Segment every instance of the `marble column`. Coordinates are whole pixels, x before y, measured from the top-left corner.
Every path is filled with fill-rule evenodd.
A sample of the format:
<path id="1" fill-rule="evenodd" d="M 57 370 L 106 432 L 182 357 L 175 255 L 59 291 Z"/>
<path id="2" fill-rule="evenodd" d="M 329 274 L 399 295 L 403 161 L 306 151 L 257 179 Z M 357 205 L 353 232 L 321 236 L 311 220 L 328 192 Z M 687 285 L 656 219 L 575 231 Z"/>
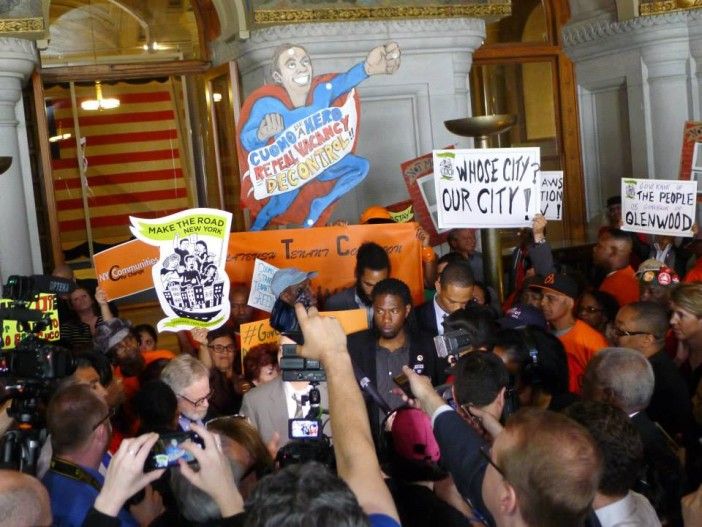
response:
<path id="1" fill-rule="evenodd" d="M 22 88 L 37 63 L 37 51 L 33 41 L 13 38 L 0 38 L 0 156 L 12 156 L 12 163 L 9 169 L 0 176 L 0 278 L 4 284 L 10 275 L 27 275 L 41 272 L 41 258 L 27 142 L 22 95 Z"/>

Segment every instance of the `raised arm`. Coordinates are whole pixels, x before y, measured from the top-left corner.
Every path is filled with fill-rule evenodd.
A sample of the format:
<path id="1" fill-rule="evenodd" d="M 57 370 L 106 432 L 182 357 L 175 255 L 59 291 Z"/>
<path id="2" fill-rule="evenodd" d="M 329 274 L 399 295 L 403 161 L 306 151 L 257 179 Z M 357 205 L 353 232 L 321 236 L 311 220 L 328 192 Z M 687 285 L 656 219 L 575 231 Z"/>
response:
<path id="1" fill-rule="evenodd" d="M 305 344 L 298 348 L 298 353 L 305 357 L 320 360 L 326 373 L 329 397 L 329 406 L 338 474 L 350 487 L 366 514 L 384 514 L 400 521 L 391 495 L 384 482 L 375 451 L 367 414 L 361 393 L 354 376 L 351 360 L 346 347 L 346 337 L 340 324 L 336 319 L 329 317 L 320 317 L 315 307 L 306 312 L 302 304 L 295 304 L 296 313 L 305 338 Z"/>

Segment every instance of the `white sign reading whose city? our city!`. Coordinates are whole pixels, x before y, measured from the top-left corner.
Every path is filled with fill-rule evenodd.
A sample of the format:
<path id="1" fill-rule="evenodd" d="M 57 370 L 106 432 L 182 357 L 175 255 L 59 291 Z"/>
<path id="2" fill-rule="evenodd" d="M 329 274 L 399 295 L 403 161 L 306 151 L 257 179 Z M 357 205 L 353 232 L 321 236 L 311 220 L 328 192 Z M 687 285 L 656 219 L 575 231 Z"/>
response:
<path id="1" fill-rule="evenodd" d="M 531 147 L 524 148 L 492 149 L 433 150 L 434 174 L 439 224 L 439 228 L 488 227 L 521 227 L 530 225 L 534 215 L 540 212 L 540 149 Z"/>

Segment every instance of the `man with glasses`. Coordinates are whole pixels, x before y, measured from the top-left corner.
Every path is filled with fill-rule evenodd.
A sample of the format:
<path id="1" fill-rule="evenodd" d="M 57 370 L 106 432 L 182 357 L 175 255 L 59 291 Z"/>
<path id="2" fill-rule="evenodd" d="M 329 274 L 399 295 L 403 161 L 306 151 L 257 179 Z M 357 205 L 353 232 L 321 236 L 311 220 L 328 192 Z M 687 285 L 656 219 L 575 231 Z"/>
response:
<path id="1" fill-rule="evenodd" d="M 70 526 L 81 526 L 86 515 L 91 508 L 104 482 L 103 475 L 97 470 L 106 452 L 112 431 L 110 421 L 112 414 L 105 402 L 87 384 L 74 384 L 60 391 L 51 399 L 47 411 L 47 428 L 51 436 L 53 455 L 49 469 L 42 480 L 49 493 L 54 521 L 53 525 Z M 148 525 L 164 510 L 157 492 L 156 502 L 149 498 L 127 510 L 123 507 L 118 516 L 122 526 Z"/>
<path id="2" fill-rule="evenodd" d="M 189 355 L 183 354 L 170 361 L 161 372 L 161 380 L 171 387 L 178 400 L 178 421 L 179 429 L 183 431 L 189 431 L 192 422 L 202 426 L 209 409 L 209 400 L 213 395 L 209 380 L 209 371 L 203 363 Z"/>
<path id="3" fill-rule="evenodd" d="M 669 319 L 666 309 L 661 305 L 651 302 L 637 302 L 622 307 L 616 315 L 614 330 L 617 346 L 634 349 L 646 357 L 653 368 L 655 383 L 652 397 L 646 412 L 651 419 L 661 425 L 666 432 L 680 442 L 691 429 L 692 421 L 692 407 L 683 377 L 665 350 L 665 336 L 669 328 Z"/>
<path id="4" fill-rule="evenodd" d="M 590 359 L 601 349 L 607 347 L 607 342 L 604 336 L 584 322 L 575 318 L 574 313 L 574 308 L 578 293 L 577 283 L 567 275 L 550 273 L 539 284 L 532 286 L 543 290 L 542 307 L 543 313 L 553 332 L 563 344 L 567 355 L 569 372 L 569 391 L 573 393 L 580 393 L 581 377 Z"/>
<path id="5" fill-rule="evenodd" d="M 455 412 L 435 391 L 429 379 L 405 368 L 413 393 L 422 409 L 431 416 L 435 435 L 441 451 L 442 462 L 450 471 L 458 489 L 472 504 L 473 512 L 484 525 L 501 527 L 511 525 L 517 526 L 554 527 L 582 525 L 589 513 L 601 471 L 601 459 L 594 441 L 584 428 L 561 414 L 534 408 L 522 409 L 509 418 L 504 429 L 486 414 L 482 414 L 495 438 L 491 450 L 482 437 Z"/>

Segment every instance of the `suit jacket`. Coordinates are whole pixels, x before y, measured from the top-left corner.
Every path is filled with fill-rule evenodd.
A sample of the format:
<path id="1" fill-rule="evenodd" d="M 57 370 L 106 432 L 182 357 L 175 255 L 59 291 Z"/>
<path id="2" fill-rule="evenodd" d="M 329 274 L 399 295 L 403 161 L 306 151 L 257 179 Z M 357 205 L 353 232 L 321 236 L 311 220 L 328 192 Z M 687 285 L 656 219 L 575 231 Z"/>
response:
<path id="1" fill-rule="evenodd" d="M 448 469 L 452 476 L 457 489 L 463 497 L 468 499 L 472 505 L 487 521 L 488 526 L 495 524 L 482 498 L 482 485 L 487 466 L 487 462 L 480 453 L 480 448 L 487 444 L 483 438 L 454 411 L 446 411 L 437 416 L 434 423 L 434 434 L 440 449 L 442 465 Z"/>
<path id="2" fill-rule="evenodd" d="M 420 333 L 427 335 L 433 338 L 439 334 L 436 319 L 434 307 L 434 298 L 425 302 L 415 309 L 414 310 L 415 317 Z"/>
<path id="3" fill-rule="evenodd" d="M 282 447 L 289 442 L 288 431 L 288 414 L 286 396 L 283 384 L 282 374 L 275 379 L 265 384 L 258 386 L 245 394 L 243 400 L 240 412 L 247 417 L 258 431 L 266 444 L 271 440 L 276 431 L 280 437 L 279 447 Z M 320 391 L 322 409 L 328 410 L 329 404 L 326 383 L 321 383 L 318 387 Z M 331 437 L 331 430 L 328 425 L 323 431 Z"/>
<path id="4" fill-rule="evenodd" d="M 421 369 L 421 373 L 431 378 L 433 385 L 437 385 L 444 381 L 445 376 L 442 370 L 442 364 L 437 357 L 432 339 L 425 335 L 410 335 L 409 361 L 407 365 L 414 369 Z M 374 330 L 366 330 L 349 335 L 347 345 L 354 367 L 361 370 L 377 389 L 376 354 L 377 337 Z M 380 429 L 378 421 L 378 407 L 364 391 L 363 395 L 366 401 L 369 418 L 374 440 L 378 441 L 380 437 Z"/>

